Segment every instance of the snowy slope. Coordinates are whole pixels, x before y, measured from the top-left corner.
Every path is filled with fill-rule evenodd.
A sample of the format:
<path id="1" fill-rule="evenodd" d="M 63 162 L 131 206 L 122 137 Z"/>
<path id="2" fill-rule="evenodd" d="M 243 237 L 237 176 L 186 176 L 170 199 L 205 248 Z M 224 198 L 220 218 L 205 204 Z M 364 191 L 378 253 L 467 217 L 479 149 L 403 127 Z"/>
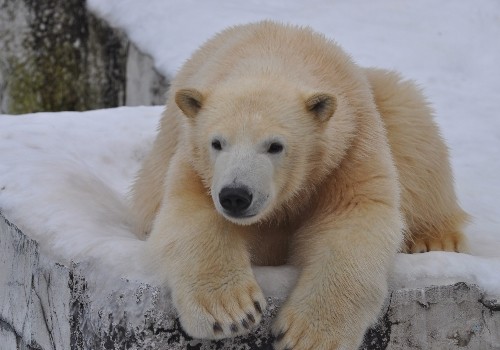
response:
<path id="1" fill-rule="evenodd" d="M 268 18 L 311 26 L 337 41 L 361 64 L 396 69 L 421 84 L 436 108 L 437 119 L 451 148 L 458 194 L 463 207 L 475 217 L 467 232 L 472 242 L 473 255 L 437 252 L 413 255 L 400 255 L 396 262 L 393 280 L 395 287 L 452 282 L 462 280 L 476 282 L 492 294 L 500 295 L 500 210 L 497 204 L 500 197 L 500 67 L 500 4 L 497 0 L 463 1 L 398 0 L 364 1 L 272 1 L 248 0 L 238 4 L 234 1 L 172 1 L 150 0 L 147 7 L 140 0 L 88 0 L 90 8 L 125 30 L 142 49 L 153 56 L 158 68 L 165 74 L 172 75 L 195 48 L 214 33 L 227 25 Z M 135 238 L 128 227 L 128 217 L 124 199 L 130 181 L 151 144 L 162 107 L 139 107 L 104 110 L 81 113 L 44 113 L 21 116 L 0 116 L 0 207 L 3 213 L 29 234 L 37 238 L 45 249 L 65 260 L 90 258 L 106 267 L 120 265 L 118 272 L 143 270 L 139 258 L 143 243 Z M 258 268 L 256 276 L 269 294 L 285 293 L 294 269 Z"/>
<path id="2" fill-rule="evenodd" d="M 129 257 L 137 256 L 143 245 L 130 230 L 125 197 L 131 181 L 151 143 L 162 107 L 138 107 L 134 108 L 121 108 L 88 112 L 41 113 L 21 116 L 0 116 L 0 209 L 6 217 L 20 227 L 22 231 L 40 241 L 42 248 L 65 262 L 72 260 L 98 260 L 105 266 L 121 265 L 120 271 L 129 271 L 134 260 Z"/>

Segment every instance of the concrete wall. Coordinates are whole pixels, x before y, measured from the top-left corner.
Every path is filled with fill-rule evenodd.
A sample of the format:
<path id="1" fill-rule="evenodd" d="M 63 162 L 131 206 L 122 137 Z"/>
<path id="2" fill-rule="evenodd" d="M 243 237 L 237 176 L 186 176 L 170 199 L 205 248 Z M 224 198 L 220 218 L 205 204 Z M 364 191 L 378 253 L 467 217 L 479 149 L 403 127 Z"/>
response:
<path id="1" fill-rule="evenodd" d="M 41 251 L 36 242 L 28 238 L 12 223 L 0 214 L 0 350 L 29 349 L 37 350 L 158 349 L 195 349 L 199 350 L 216 349 L 272 349 L 272 338 L 269 334 L 269 325 L 283 301 L 277 298 L 268 298 L 269 305 L 262 323 L 258 329 L 249 336 L 215 342 L 194 340 L 182 331 L 166 290 L 146 284 L 122 279 L 103 295 L 96 283 L 97 277 L 89 273 L 85 265 L 62 266 Z M 396 290 L 388 297 L 384 311 L 378 323 L 368 331 L 362 349 L 472 349 L 479 350 L 500 349 L 500 303 L 496 300 L 488 300 L 477 286 L 460 283 L 448 286 Z"/>
<path id="2" fill-rule="evenodd" d="M 0 0 L 0 113 L 17 114 L 44 111 L 84 110 L 129 105 L 141 105 L 164 104 L 164 97 L 169 82 L 155 70 L 152 59 L 138 50 L 121 31 L 112 28 L 106 23 L 86 10 L 86 0 Z"/>

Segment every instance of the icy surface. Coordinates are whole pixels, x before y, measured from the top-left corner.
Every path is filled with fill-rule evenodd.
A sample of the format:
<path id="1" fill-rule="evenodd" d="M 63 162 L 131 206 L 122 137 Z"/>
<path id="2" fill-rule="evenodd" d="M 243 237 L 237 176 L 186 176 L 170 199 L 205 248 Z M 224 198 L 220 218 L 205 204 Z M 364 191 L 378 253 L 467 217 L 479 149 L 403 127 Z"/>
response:
<path id="1" fill-rule="evenodd" d="M 359 1 L 272 1 L 250 0 L 237 5 L 232 1 L 174 1 L 150 0 L 147 7 L 140 0 L 89 0 L 89 7 L 126 31 L 142 50 L 152 55 L 159 70 L 170 77 L 196 47 L 225 26 L 259 19 L 270 18 L 313 27 L 339 42 L 359 64 L 399 70 L 407 77 L 419 81 L 435 107 L 437 119 L 450 146 L 458 194 L 463 206 L 474 218 L 467 231 L 472 243 L 472 255 L 439 252 L 398 256 L 393 275 L 393 287 L 416 286 L 464 281 L 477 283 L 491 294 L 500 295 L 500 210 L 498 204 L 500 196 L 500 79 L 500 4 L 497 0 L 465 1 Z M 143 274 L 140 256 L 143 243 L 134 237 L 129 228 L 125 197 L 140 160 L 150 148 L 162 107 L 139 107 L 104 110 L 81 113 L 44 113 L 21 116 L 0 116 L 0 208 L 5 215 L 42 244 L 42 248 L 65 260 L 89 259 L 117 274 Z M 293 281 L 295 269 L 287 268 L 256 268 L 257 277 L 267 295 L 284 295 Z"/>

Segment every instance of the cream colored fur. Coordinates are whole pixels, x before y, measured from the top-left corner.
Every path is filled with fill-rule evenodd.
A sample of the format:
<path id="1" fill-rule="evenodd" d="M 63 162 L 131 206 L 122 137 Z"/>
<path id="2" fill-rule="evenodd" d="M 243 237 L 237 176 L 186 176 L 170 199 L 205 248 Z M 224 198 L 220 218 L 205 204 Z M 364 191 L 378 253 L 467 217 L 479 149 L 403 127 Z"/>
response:
<path id="1" fill-rule="evenodd" d="M 172 288 L 173 298 L 183 327 L 191 336 L 214 339 L 243 334 L 259 322 L 266 302 L 252 274 L 251 264 L 296 264 L 301 270 L 297 284 L 275 320 L 273 330 L 277 337 L 276 349 L 357 349 L 367 328 L 376 319 L 387 291 L 387 275 L 396 253 L 402 248 L 410 252 L 434 250 L 463 251 L 466 242 L 460 230 L 467 217 L 457 204 L 446 147 L 432 118 L 432 112 L 418 89 L 392 72 L 357 67 L 336 44 L 305 28 L 263 22 L 227 29 L 203 45 L 183 67 L 172 84 L 157 139 L 133 187 L 133 206 L 141 236 L 148 235 L 148 256 Z M 261 202 L 248 209 L 253 216 L 243 218 L 228 216 L 218 201 L 220 189 L 231 183 L 244 185 Z M 270 152 L 269 144 L 275 141 L 283 146 L 282 152 Z"/>

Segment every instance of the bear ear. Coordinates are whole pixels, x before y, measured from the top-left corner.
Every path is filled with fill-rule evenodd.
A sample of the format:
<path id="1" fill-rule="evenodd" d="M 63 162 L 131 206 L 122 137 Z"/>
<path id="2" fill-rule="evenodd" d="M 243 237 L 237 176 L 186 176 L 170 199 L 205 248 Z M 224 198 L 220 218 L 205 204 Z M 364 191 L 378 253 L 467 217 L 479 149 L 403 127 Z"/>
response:
<path id="1" fill-rule="evenodd" d="M 204 99 L 203 95 L 197 90 L 189 88 L 190 89 L 182 89 L 177 91 L 175 95 L 175 101 L 177 105 L 182 111 L 186 116 L 191 118 L 196 116 L 202 107 L 202 103 Z"/>
<path id="2" fill-rule="evenodd" d="M 314 93 L 308 97 L 305 101 L 306 109 L 312 113 L 321 121 L 326 121 L 333 115 L 335 111 L 337 106 L 337 102 L 335 97 L 329 94 L 325 93 Z"/>

